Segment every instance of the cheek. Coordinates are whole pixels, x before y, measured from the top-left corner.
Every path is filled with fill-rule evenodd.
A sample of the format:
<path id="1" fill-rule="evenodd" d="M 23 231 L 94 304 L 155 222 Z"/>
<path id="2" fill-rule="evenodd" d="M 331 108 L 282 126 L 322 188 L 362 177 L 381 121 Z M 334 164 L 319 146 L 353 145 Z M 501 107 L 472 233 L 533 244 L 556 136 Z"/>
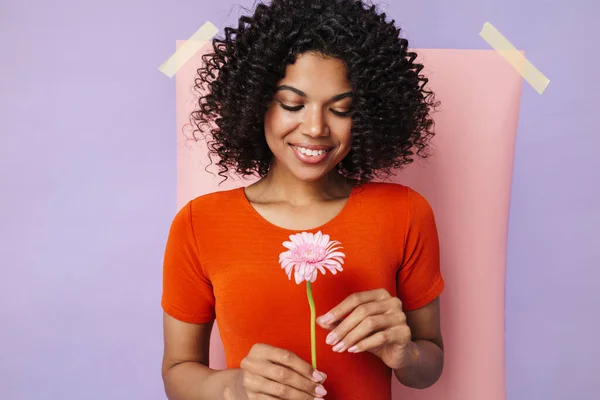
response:
<path id="1" fill-rule="evenodd" d="M 265 134 L 267 138 L 272 135 L 273 128 L 273 124 L 276 123 L 276 119 L 274 118 L 273 111 L 270 107 L 265 114 L 264 123 L 264 128 Z"/>
<path id="2" fill-rule="evenodd" d="M 344 121 L 340 122 L 336 128 L 335 132 L 337 132 L 336 139 L 344 149 L 344 150 L 348 150 L 351 145 L 352 139 L 351 131 L 352 125 L 351 121 Z"/>
<path id="3" fill-rule="evenodd" d="M 265 132 L 267 139 L 272 138 L 272 139 L 284 137 L 295 129 L 297 122 L 295 119 L 276 107 L 273 107 L 267 111 L 264 122 Z"/>

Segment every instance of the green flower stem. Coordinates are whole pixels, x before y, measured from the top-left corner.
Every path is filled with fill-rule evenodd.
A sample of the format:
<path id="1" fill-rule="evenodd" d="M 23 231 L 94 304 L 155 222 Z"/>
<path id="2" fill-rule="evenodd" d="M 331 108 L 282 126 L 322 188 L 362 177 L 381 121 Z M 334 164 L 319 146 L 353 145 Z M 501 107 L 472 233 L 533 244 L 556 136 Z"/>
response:
<path id="1" fill-rule="evenodd" d="M 316 312 L 312 292 L 311 281 L 306 281 L 307 285 L 307 295 L 309 303 L 311 316 L 311 349 L 312 365 L 315 370 L 317 369 L 316 354 Z"/>

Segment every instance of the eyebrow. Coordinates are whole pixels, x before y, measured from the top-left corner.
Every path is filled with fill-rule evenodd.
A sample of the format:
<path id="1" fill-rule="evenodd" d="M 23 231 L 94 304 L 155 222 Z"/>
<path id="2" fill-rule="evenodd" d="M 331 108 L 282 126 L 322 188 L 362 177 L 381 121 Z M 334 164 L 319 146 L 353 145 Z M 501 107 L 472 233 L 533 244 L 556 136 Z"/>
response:
<path id="1" fill-rule="evenodd" d="M 304 92 L 294 87 L 287 85 L 282 85 L 277 88 L 276 91 L 288 90 L 293 92 L 302 97 L 306 98 L 307 96 Z M 329 102 L 336 102 L 342 99 L 350 97 L 353 97 L 353 93 L 354 92 L 351 91 L 343 93 L 334 96 L 330 98 Z"/>

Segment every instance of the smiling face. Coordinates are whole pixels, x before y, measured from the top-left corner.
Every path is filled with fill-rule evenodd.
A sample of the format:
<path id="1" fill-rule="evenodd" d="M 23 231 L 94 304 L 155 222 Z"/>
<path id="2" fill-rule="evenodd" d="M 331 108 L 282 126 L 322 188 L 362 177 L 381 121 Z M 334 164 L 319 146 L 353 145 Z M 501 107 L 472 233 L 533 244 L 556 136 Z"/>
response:
<path id="1" fill-rule="evenodd" d="M 315 181 L 324 177 L 335 168 L 350 151 L 352 119 L 350 115 L 352 100 L 352 88 L 347 79 L 347 69 L 342 61 L 312 54 L 303 54 L 298 56 L 295 63 L 287 66 L 285 76 L 278 84 L 277 90 L 265 116 L 264 122 L 266 141 L 274 156 L 273 168 L 283 168 L 301 181 Z"/>

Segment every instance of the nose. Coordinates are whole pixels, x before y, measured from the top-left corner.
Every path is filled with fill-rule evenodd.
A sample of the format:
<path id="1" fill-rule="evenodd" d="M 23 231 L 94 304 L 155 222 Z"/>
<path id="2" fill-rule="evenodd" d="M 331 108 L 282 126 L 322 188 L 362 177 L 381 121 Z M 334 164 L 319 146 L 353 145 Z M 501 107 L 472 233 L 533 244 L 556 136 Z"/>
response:
<path id="1" fill-rule="evenodd" d="M 326 123 L 324 114 L 321 106 L 317 105 L 311 105 L 310 107 L 306 107 L 306 112 L 304 113 L 304 117 L 302 131 L 305 135 L 313 137 L 317 137 L 324 136 L 328 135 L 328 128 Z"/>

